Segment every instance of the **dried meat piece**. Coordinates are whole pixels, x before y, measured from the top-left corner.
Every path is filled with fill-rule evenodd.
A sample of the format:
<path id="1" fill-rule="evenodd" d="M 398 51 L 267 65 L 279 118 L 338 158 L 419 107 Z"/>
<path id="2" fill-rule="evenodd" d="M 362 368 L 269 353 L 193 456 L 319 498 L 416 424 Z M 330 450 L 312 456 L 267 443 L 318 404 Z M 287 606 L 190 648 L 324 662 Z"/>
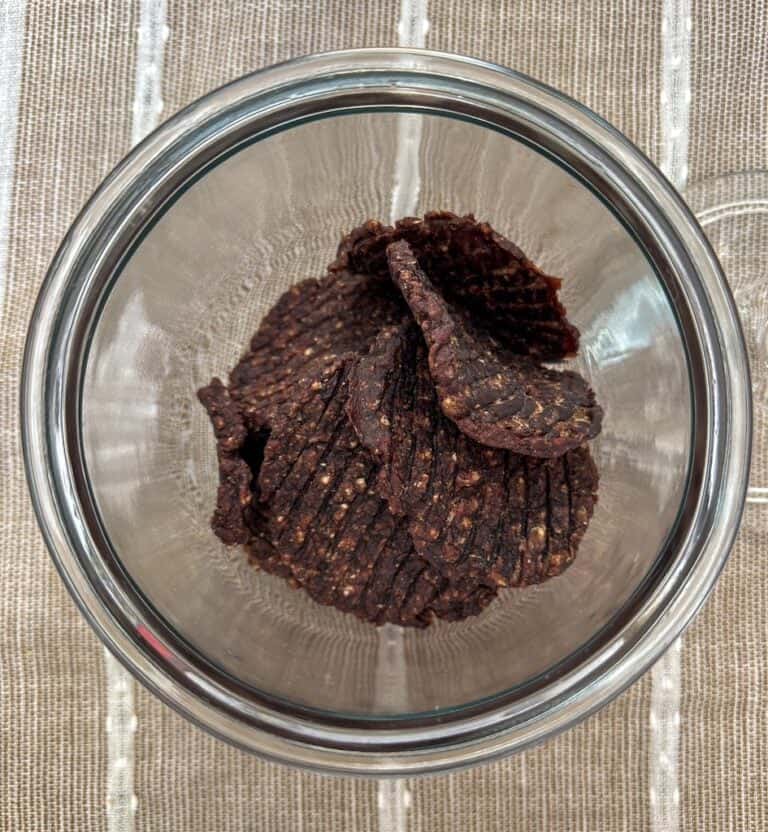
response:
<path id="1" fill-rule="evenodd" d="M 404 519 L 395 518 L 371 485 L 377 469 L 360 444 L 342 411 L 346 396 L 343 379 L 346 369 L 343 363 L 320 376 L 277 424 L 275 434 L 267 430 L 252 431 L 246 427 L 238 405 L 218 378 L 198 393 L 210 416 L 217 439 L 220 481 L 212 528 L 225 544 L 246 544 L 251 562 L 257 567 L 287 580 L 294 587 L 303 589 L 315 600 L 377 624 L 389 622 L 407 626 L 426 627 L 435 615 L 454 620 L 479 612 L 483 605 L 475 598 L 455 597 L 455 593 L 444 591 L 446 583 L 415 551 Z M 290 512 L 293 522 L 284 522 L 275 511 Z"/>
<path id="2" fill-rule="evenodd" d="M 217 453 L 219 469 L 219 483 L 216 506 L 211 522 L 214 532 L 227 545 L 248 543 L 252 534 L 244 521 L 244 512 L 252 502 L 251 483 L 251 471 L 247 463 L 239 456 L 248 434 L 239 407 L 232 399 L 227 389 L 218 378 L 214 378 L 209 385 L 199 390 L 198 397 L 209 415 L 217 442 Z"/>
<path id="3" fill-rule="evenodd" d="M 558 297 L 561 281 L 542 272 L 517 246 L 471 215 L 461 217 L 449 212 L 429 212 L 422 219 L 408 218 L 398 221 L 393 228 L 371 220 L 351 232 L 341 243 L 331 271 L 349 270 L 374 275 L 386 275 L 388 270 L 386 251 L 388 245 L 399 240 L 408 242 L 425 272 L 450 302 L 470 313 L 474 323 L 494 333 L 509 350 L 547 360 L 557 360 L 577 353 L 580 332 L 567 320 L 566 311 Z"/>
<path id="4" fill-rule="evenodd" d="M 575 349 L 578 337 L 557 298 L 558 281 L 539 272 L 514 245 L 472 218 L 443 213 L 399 222 L 393 230 L 373 223 L 346 238 L 331 274 L 320 280 L 305 281 L 284 294 L 263 321 L 246 354 L 231 374 L 229 389 L 216 378 L 198 394 L 210 415 L 217 441 L 220 482 L 212 525 L 222 541 L 245 544 L 253 564 L 306 591 L 313 599 L 372 622 L 426 627 L 434 617 L 455 621 L 480 612 L 503 586 L 525 586 L 559 574 L 573 561 L 596 502 L 597 472 L 586 447 L 549 459 L 532 459 L 475 442 L 442 413 L 427 358 L 428 350 L 388 272 L 387 245 L 405 239 L 415 247 L 445 297 L 469 309 L 474 323 L 467 325 L 448 303 L 433 316 L 439 294 L 426 292 L 423 305 L 404 289 L 409 305 L 414 306 L 429 340 L 449 326 L 449 359 L 434 377 L 457 385 L 486 433 L 506 428 L 513 404 L 494 395 L 493 373 L 486 367 L 479 377 L 469 371 L 492 358 L 509 367 L 509 356 L 482 328 L 507 327 L 506 347 L 524 354 L 559 358 Z M 516 356 L 510 366 L 520 367 L 528 360 Z M 419 291 L 430 289 L 426 278 Z"/>
<path id="5" fill-rule="evenodd" d="M 384 327 L 372 343 L 368 353 L 357 362 L 351 371 L 347 409 L 350 420 L 365 447 L 371 451 L 381 466 L 378 478 L 380 491 L 396 514 L 406 514 L 415 505 L 433 497 L 426 492 L 431 483 L 433 469 L 447 462 L 442 458 L 453 451 L 453 435 L 441 442 L 446 426 L 437 406 L 434 387 L 426 365 L 426 352 L 420 332 L 410 319 L 405 319 L 399 325 Z"/>
<path id="6" fill-rule="evenodd" d="M 377 623 L 388 621 L 403 625 L 424 626 L 432 617 L 428 604 L 440 590 L 440 578 L 429 579 L 428 564 L 415 553 L 405 522 L 392 514 L 374 487 L 377 471 L 374 461 L 361 445 L 345 413 L 348 369 L 345 365 L 320 379 L 274 426 L 266 446 L 259 479 L 261 502 L 269 507 L 270 539 L 295 581 L 317 601 Z"/>
<path id="7" fill-rule="evenodd" d="M 214 378 L 209 385 L 198 390 L 198 397 L 208 413 L 216 436 L 219 477 L 216 506 L 211 521 L 212 530 L 226 545 L 245 544 L 262 560 L 274 558 L 275 553 L 267 538 L 267 524 L 259 502 L 258 477 L 270 431 L 263 429 L 253 431 L 246 426 L 238 403 L 231 396 L 228 390 L 218 378 Z"/>
<path id="8" fill-rule="evenodd" d="M 237 452 L 244 443 L 247 435 L 247 430 L 244 424 L 239 404 L 232 399 L 229 391 L 218 377 L 214 377 L 208 385 L 198 390 L 198 398 L 205 408 L 213 427 L 219 453 Z"/>
<path id="9" fill-rule="evenodd" d="M 442 410 L 466 434 L 482 444 L 543 458 L 558 456 L 596 436 L 601 426 L 602 413 L 587 382 L 578 373 L 547 369 L 529 357 L 505 351 L 489 336 L 477 331 L 444 300 L 421 268 L 407 242 L 398 240 L 387 249 L 392 279 L 399 287 L 424 334 L 429 350 L 429 365 L 439 396 Z"/>
<path id="10" fill-rule="evenodd" d="M 553 460 L 538 460 L 481 445 L 468 438 L 441 412 L 427 363 L 427 351 L 417 327 L 408 319 L 397 326 L 385 327 L 351 372 L 347 412 L 359 438 L 381 465 L 375 485 L 394 513 L 405 517 L 417 551 L 446 582 L 440 595 L 431 605 L 437 615 L 461 617 L 468 608 L 478 612 L 489 602 L 499 587 L 532 585 L 560 573 L 573 560 L 596 503 L 597 472 L 586 449 L 578 449 Z"/>
<path id="11" fill-rule="evenodd" d="M 250 348 L 229 376 L 232 396 L 239 401 L 247 423 L 252 426 L 268 425 L 280 408 L 290 405 L 308 384 L 348 356 L 364 351 L 381 326 L 399 319 L 403 306 L 389 280 L 378 277 L 341 273 L 318 279 L 305 280 L 285 292 L 265 317 L 251 342 Z"/>
<path id="12" fill-rule="evenodd" d="M 597 497 L 598 471 L 587 446 L 575 450 L 564 458 L 565 467 L 564 471 L 569 497 L 569 524 L 572 535 L 577 543 L 583 538 L 592 516 Z"/>

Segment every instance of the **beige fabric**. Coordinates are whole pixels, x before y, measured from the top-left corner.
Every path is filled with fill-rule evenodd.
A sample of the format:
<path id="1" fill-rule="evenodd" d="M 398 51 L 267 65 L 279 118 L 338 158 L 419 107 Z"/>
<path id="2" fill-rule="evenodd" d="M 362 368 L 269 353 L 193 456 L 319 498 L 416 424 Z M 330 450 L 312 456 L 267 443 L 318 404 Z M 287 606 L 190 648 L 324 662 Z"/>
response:
<path id="1" fill-rule="evenodd" d="M 106 830 L 105 682 L 101 647 L 67 596 L 37 532 L 23 477 L 17 420 L 19 367 L 27 322 L 45 268 L 80 205 L 130 146 L 139 2 L 30 0 L 27 5 L 14 183 L 9 224 L 5 299 L 0 315 L 0 737 L 0 831 Z M 714 597 L 684 640 L 680 776 L 682 830 L 768 829 L 768 794 L 762 777 L 768 763 L 768 599 L 762 566 L 768 529 L 764 507 L 750 506 L 744 531 Z M 648 773 L 650 678 L 645 678 L 587 723 L 517 758 L 449 776 L 411 782 L 407 830 L 508 830 L 611 832 L 653 829 Z M 661 1 L 429 0 L 427 47 L 463 52 L 509 65 L 574 95 L 624 130 L 653 158 L 660 159 Z M 210 738 L 141 690 L 136 691 L 138 724 L 135 740 L 136 830 L 183 832 L 238 830 L 379 830 L 376 783 L 324 778 L 261 762 Z M 248 2 L 173 0 L 167 7 L 168 36 L 162 85 L 165 118 L 207 90 L 249 70 L 303 53 L 354 46 L 396 44 L 400 3 L 291 0 Z M 768 5 L 700 0 L 693 7 L 690 179 L 747 168 L 767 167 Z M 753 482 L 768 485 L 762 455 Z"/>
<path id="2" fill-rule="evenodd" d="M 36 291 L 58 243 L 86 196 L 126 150 L 130 135 L 131 73 L 134 45 L 125 33 L 136 31 L 135 11 L 117 2 L 106 17 L 100 12 L 101 2 L 86 4 L 30 4 L 27 11 L 14 186 L 12 194 L 5 299 L 0 315 L 0 347 L 2 382 L 0 397 L 0 731 L 0 828 L 5 832 L 72 829 L 103 830 L 106 758 L 104 676 L 101 646 L 78 613 L 56 573 L 40 537 L 26 491 L 17 421 L 19 372 L 25 332 Z"/>
<path id="3" fill-rule="evenodd" d="M 768 77 L 768 50 L 765 45 L 768 28 L 768 5 L 764 3 L 734 2 L 725 4 L 719 0 L 698 0 L 695 4 L 692 56 L 693 60 L 694 93 L 691 104 L 691 182 L 728 172 L 766 169 L 768 117 L 764 86 Z"/>

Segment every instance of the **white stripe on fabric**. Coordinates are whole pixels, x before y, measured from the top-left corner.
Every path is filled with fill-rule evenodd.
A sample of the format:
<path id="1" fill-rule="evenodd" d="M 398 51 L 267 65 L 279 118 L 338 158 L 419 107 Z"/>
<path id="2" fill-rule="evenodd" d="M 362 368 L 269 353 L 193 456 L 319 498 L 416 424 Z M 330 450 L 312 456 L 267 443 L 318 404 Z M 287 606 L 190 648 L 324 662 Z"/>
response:
<path id="1" fill-rule="evenodd" d="M 680 797 L 678 765 L 680 737 L 681 663 L 682 641 L 678 639 L 652 669 L 652 687 L 650 709 L 650 816 L 652 832 L 678 832 L 680 825 Z M 664 0 L 662 15 L 661 169 L 679 191 L 685 188 L 688 176 L 689 119 L 691 100 L 691 51 L 692 29 L 691 0 Z"/>
<path id="2" fill-rule="evenodd" d="M 105 650 L 107 686 L 107 719 L 106 723 L 108 760 L 106 810 L 108 832 L 133 832 L 138 800 L 134 792 L 134 735 L 138 726 L 134 706 L 134 684 L 132 676 Z M 136 55 L 131 141 L 134 146 L 157 126 L 163 107 L 161 91 L 165 42 L 169 35 L 166 19 L 166 0 L 141 0 Z"/>
<path id="3" fill-rule="evenodd" d="M 415 213 L 421 187 L 419 159 L 422 133 L 422 119 L 420 115 L 400 115 L 398 127 L 397 150 L 394 183 L 391 200 L 390 221 Z M 427 0 L 401 0 L 400 13 L 397 30 L 399 46 L 424 48 L 429 27 Z"/>
<path id="4" fill-rule="evenodd" d="M 379 629 L 376 679 L 377 705 L 388 712 L 408 705 L 403 699 L 403 689 L 406 683 L 406 665 L 403 633 L 401 628 L 387 623 Z M 381 779 L 378 783 L 377 803 L 379 832 L 405 832 L 407 825 L 407 811 L 412 797 L 404 779 Z"/>
<path id="5" fill-rule="evenodd" d="M 651 827 L 654 832 L 676 832 L 679 828 L 680 806 L 680 794 L 678 780 L 678 756 L 679 752 L 682 640 L 678 639 L 652 669 L 652 686 L 650 710 L 650 807 Z"/>
<path id="6" fill-rule="evenodd" d="M 768 488 L 762 487 L 749 487 L 747 493 L 746 501 L 749 503 L 760 504 L 768 504 Z"/>
<path id="7" fill-rule="evenodd" d="M 688 168 L 689 121 L 691 99 L 691 51 L 692 27 L 691 0 L 664 0 L 662 16 L 662 85 L 660 101 L 661 107 L 661 169 L 680 191 L 687 184 Z"/>
<path id="8" fill-rule="evenodd" d="M 407 820 L 406 816 L 411 800 L 411 794 L 403 779 L 379 780 L 378 797 L 379 832 L 405 832 Z"/>
<path id="9" fill-rule="evenodd" d="M 399 116 L 396 157 L 390 212 L 390 222 L 415 213 L 421 189 L 420 166 L 420 155 L 422 136 L 422 119 L 418 114 Z M 379 780 L 377 800 L 379 832 L 407 832 L 407 813 L 411 800 L 411 793 L 403 779 Z M 401 0 L 397 30 L 399 46 L 424 48 L 429 27 L 427 0 Z M 382 635 L 379 648 L 388 655 L 396 648 L 395 652 L 402 658 L 402 632 L 396 631 L 393 645 L 386 635 Z M 390 627 L 383 627 L 383 631 L 389 631 Z M 386 680 L 382 680 L 386 688 Z"/>
<path id="10" fill-rule="evenodd" d="M 26 2 L 22 0 L 6 0 L 0 7 L 0 310 L 2 307 L 9 278 L 7 271 L 11 206 L 15 170 L 19 99 L 21 83 L 26 12 Z"/>
<path id="11" fill-rule="evenodd" d="M 106 807 L 108 832 L 133 832 L 137 801 L 134 791 L 134 735 L 137 724 L 134 708 L 134 685 L 132 677 L 105 648 L 105 657 L 107 692 L 107 716 L 106 721 L 108 765 Z"/>
<path id="12" fill-rule="evenodd" d="M 141 0 L 137 49 L 132 129 L 132 145 L 138 143 L 156 127 L 163 107 L 161 89 L 163 66 L 164 48 L 169 32 L 166 22 L 166 7 L 165 0 Z"/>

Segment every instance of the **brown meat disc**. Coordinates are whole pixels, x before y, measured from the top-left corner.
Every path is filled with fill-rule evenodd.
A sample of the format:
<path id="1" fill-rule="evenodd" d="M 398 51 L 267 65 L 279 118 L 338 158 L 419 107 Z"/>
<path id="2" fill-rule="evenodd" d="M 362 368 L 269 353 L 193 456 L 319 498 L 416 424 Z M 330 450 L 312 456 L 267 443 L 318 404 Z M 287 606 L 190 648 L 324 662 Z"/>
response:
<path id="1" fill-rule="evenodd" d="M 227 545 L 248 543 L 252 533 L 244 521 L 245 512 L 252 502 L 251 483 L 251 470 L 240 454 L 248 434 L 238 404 L 231 397 L 227 389 L 218 378 L 214 378 L 209 385 L 198 390 L 198 397 L 209 415 L 217 442 L 217 451 L 219 470 L 219 483 L 216 506 L 211 522 L 214 532 Z"/>
<path id="2" fill-rule="evenodd" d="M 498 586 L 525 586 L 559 574 L 572 562 L 596 502 L 598 475 L 587 450 L 581 448 L 551 460 L 539 460 L 476 444 L 441 413 L 427 364 L 426 350 L 420 333 L 409 320 L 397 326 L 385 327 L 352 371 L 347 412 L 363 444 L 372 451 L 381 467 L 375 484 L 394 512 L 408 518 L 410 532 L 418 553 L 449 583 L 441 595 L 455 601 L 477 591 L 492 594 Z"/>
<path id="3" fill-rule="evenodd" d="M 254 565 L 307 591 L 313 599 L 377 624 L 388 622 L 423 628 L 436 616 L 455 621 L 480 612 L 493 596 L 485 591 L 457 592 L 416 553 L 404 519 L 395 517 L 372 487 L 377 467 L 359 443 L 342 410 L 346 397 L 346 361 L 338 360 L 306 389 L 292 407 L 282 410 L 273 430 L 247 428 L 238 404 L 218 378 L 197 393 L 209 413 L 217 441 L 220 483 L 211 527 L 226 545 L 244 544 Z"/>
<path id="4" fill-rule="evenodd" d="M 306 386 L 346 355 L 363 352 L 382 325 L 398 320 L 402 313 L 402 302 L 388 279 L 339 272 L 319 279 L 304 280 L 283 294 L 265 317 L 251 342 L 250 348 L 230 374 L 230 387 L 233 397 L 240 402 L 244 417 L 250 426 L 267 425 L 278 410 L 294 401 Z"/>
<path id="5" fill-rule="evenodd" d="M 481 608 L 478 596 L 455 598 L 443 595 L 445 580 L 414 550 L 406 519 L 395 517 L 376 490 L 377 464 L 361 445 L 345 413 L 349 372 L 347 364 L 328 374 L 292 407 L 273 429 L 267 442 L 259 479 L 261 502 L 268 506 L 270 539 L 294 580 L 316 600 L 376 623 L 390 622 L 409 626 L 425 626 L 435 614 L 450 618 L 461 617 Z"/>
<path id="6" fill-rule="evenodd" d="M 407 242 L 399 241 L 389 245 L 388 254 L 392 279 L 399 287 L 423 333 L 429 349 L 429 365 L 438 393 L 442 410 L 468 436 L 485 445 L 513 450 L 522 454 L 546 458 L 558 456 L 594 437 L 600 431 L 602 414 L 586 381 L 578 373 L 547 369 L 531 358 L 504 350 L 489 336 L 476 330 L 444 300 L 421 268 Z"/>
<path id="7" fill-rule="evenodd" d="M 342 240 L 330 271 L 351 271 L 382 276 L 388 273 L 386 249 L 393 241 L 404 240 L 409 243 L 423 268 L 449 301 L 468 311 L 474 322 L 496 334 L 507 348 L 522 354 L 529 354 L 545 360 L 557 360 L 577 352 L 580 332 L 566 319 L 566 312 L 557 296 L 562 281 L 545 274 L 514 244 L 471 215 L 461 217 L 449 212 L 429 212 L 422 219 L 408 218 L 398 221 L 393 228 L 371 220 L 353 231 Z"/>

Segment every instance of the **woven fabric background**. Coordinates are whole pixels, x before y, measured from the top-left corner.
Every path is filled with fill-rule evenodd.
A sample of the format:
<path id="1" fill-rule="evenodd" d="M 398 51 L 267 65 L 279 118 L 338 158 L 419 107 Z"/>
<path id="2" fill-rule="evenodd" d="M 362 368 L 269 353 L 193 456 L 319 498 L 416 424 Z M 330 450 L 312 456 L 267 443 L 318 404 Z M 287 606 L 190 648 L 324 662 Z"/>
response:
<path id="1" fill-rule="evenodd" d="M 0 563 L 0 831 L 5 832 L 101 831 L 222 832 L 229 830 L 372 832 L 528 830 L 535 832 L 660 832 L 768 829 L 768 586 L 762 566 L 768 535 L 766 507 L 749 506 L 740 539 L 715 593 L 677 650 L 606 709 L 567 734 L 513 759 L 457 774 L 386 786 L 373 781 L 324 778 L 256 760 L 213 739 L 187 723 L 130 681 L 133 704 L 130 756 L 117 759 L 132 772 L 132 795 L 114 794 L 109 716 L 110 674 L 103 650 L 67 595 L 38 533 L 24 482 L 17 415 L 19 373 L 26 329 L 39 284 L 62 236 L 89 194 L 142 133 L 142 35 L 148 18 L 161 30 L 162 60 L 149 65 L 162 99 L 153 117 L 164 119 L 209 89 L 248 71 L 304 53 L 350 47 L 398 44 L 400 18 L 415 14 L 428 21 L 427 48 L 466 53 L 513 67 L 571 94 L 611 121 L 656 161 L 664 162 L 670 140 L 685 150 L 687 161 L 671 172 L 680 184 L 730 172 L 768 167 L 768 4 L 737 0 L 657 0 L 370 0 L 354 4 L 340 0 L 213 0 L 1 0 L 0 5 Z M 682 60 L 691 80 L 682 129 L 669 119 L 664 67 L 676 73 Z M 752 484 L 768 486 L 768 469 L 760 452 Z M 766 355 L 752 354 L 757 385 L 765 383 Z M 677 34 L 687 46 L 677 55 Z"/>

